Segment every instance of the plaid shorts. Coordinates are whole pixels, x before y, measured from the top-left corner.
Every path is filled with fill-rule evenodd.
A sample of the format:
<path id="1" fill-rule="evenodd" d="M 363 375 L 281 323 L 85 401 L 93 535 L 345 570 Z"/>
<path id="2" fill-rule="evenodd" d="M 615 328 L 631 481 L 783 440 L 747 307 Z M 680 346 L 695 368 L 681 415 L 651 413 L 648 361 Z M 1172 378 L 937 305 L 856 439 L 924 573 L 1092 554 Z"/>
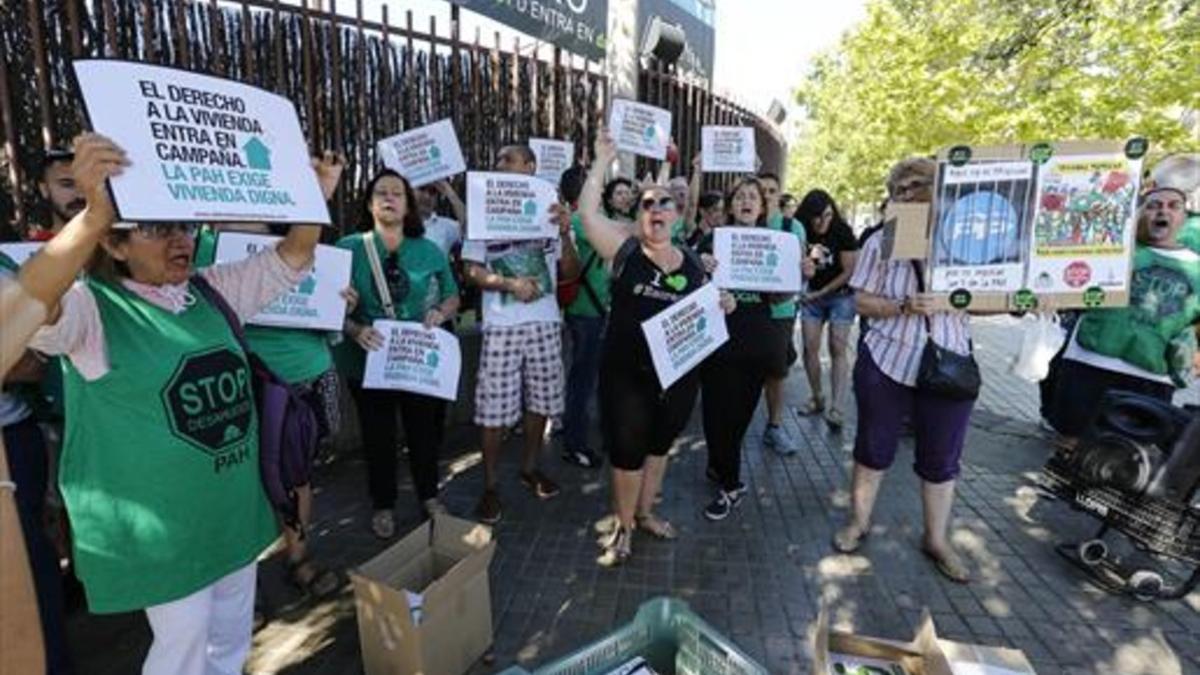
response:
<path id="1" fill-rule="evenodd" d="M 564 409 L 564 385 L 561 328 L 559 323 L 539 322 L 519 325 L 487 328 L 484 332 L 475 400 L 475 423 L 483 427 L 498 428 L 511 426 L 521 418 L 522 405 L 531 412 L 549 417 L 561 414 Z"/>

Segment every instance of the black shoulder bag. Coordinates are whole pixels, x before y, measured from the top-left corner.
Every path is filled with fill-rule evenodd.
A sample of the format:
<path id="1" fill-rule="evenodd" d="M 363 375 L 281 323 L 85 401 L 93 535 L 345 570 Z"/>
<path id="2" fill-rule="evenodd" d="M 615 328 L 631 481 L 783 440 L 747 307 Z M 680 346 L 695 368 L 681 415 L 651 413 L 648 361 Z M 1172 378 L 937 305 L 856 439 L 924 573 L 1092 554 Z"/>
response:
<path id="1" fill-rule="evenodd" d="M 973 400 L 977 398 L 981 385 L 981 377 L 978 365 L 973 355 L 973 343 L 970 344 L 971 353 L 963 355 L 940 346 L 933 340 L 932 322 L 929 316 L 924 316 L 927 333 L 927 339 L 921 356 L 916 384 L 918 390 L 957 401 Z M 921 270 L 914 259 L 912 265 L 917 282 L 919 292 L 924 292 L 924 283 Z"/>

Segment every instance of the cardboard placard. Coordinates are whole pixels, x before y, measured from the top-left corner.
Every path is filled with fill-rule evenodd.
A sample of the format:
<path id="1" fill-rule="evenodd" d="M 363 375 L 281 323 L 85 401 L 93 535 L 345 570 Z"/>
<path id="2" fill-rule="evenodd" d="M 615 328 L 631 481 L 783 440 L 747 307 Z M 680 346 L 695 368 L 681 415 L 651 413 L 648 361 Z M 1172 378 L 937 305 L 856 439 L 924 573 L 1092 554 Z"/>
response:
<path id="1" fill-rule="evenodd" d="M 672 114 L 668 110 L 624 99 L 613 99 L 611 107 L 608 127 L 618 149 L 658 160 L 665 159 L 672 132 Z"/>
<path id="2" fill-rule="evenodd" d="M 704 126 L 701 131 L 702 146 L 701 167 L 702 172 L 740 172 L 753 173 L 757 171 L 758 160 L 754 129 L 750 127 Z"/>
<path id="3" fill-rule="evenodd" d="M 467 179 L 468 239 L 485 241 L 541 239 L 558 237 L 558 230 L 550 215 L 551 206 L 557 202 L 557 187 L 539 178 L 519 174 L 487 172 L 470 172 Z"/>
<path id="4" fill-rule="evenodd" d="M 452 121 L 445 119 L 425 126 L 409 130 L 381 140 L 377 144 L 377 150 L 384 165 L 405 177 L 415 189 L 467 171 L 465 161 Z"/>
<path id="5" fill-rule="evenodd" d="M 426 329 L 421 323 L 384 320 L 376 320 L 372 326 L 384 336 L 384 345 L 380 349 L 368 352 L 362 386 L 367 389 L 388 389 L 415 392 L 451 401 L 456 400 L 461 370 L 461 354 L 458 337 L 440 328 Z"/>
<path id="6" fill-rule="evenodd" d="M 562 174 L 574 164 L 575 146 L 574 142 L 539 138 L 529 138 L 529 146 L 536 158 L 536 176 L 556 186 L 560 184 Z"/>
<path id="7" fill-rule="evenodd" d="M 350 285 L 352 255 L 350 251 L 327 245 L 317 245 L 313 269 L 301 283 L 278 298 L 248 321 L 249 324 L 290 328 L 335 331 L 341 331 L 344 322 L 346 302 L 340 293 Z M 221 232 L 217 238 L 213 264 L 233 263 L 251 257 L 266 249 L 277 245 L 281 237 L 251 233 Z"/>
<path id="8" fill-rule="evenodd" d="M 713 276 L 713 282 L 718 288 L 783 293 L 798 293 L 802 288 L 800 241 L 793 233 L 755 227 L 737 227 L 727 226 L 714 229 L 714 257 L 719 261 Z"/>
<path id="9" fill-rule="evenodd" d="M 8 257 L 17 267 L 21 266 L 40 250 L 44 246 L 44 242 L 14 242 L 0 244 L 0 252 Z"/>
<path id="10" fill-rule="evenodd" d="M 71 62 L 91 129 L 108 137 L 126 151 L 131 164 L 109 183 L 120 221 L 261 222 L 330 224 L 329 212 L 310 160 L 294 104 L 285 97 L 236 81 L 173 68 L 126 61 L 88 59 Z"/>
<path id="11" fill-rule="evenodd" d="M 729 339 L 724 313 L 719 304 L 719 292 L 715 285 L 710 283 L 680 299 L 666 309 L 641 324 L 661 387 L 665 389 L 694 368 Z"/>

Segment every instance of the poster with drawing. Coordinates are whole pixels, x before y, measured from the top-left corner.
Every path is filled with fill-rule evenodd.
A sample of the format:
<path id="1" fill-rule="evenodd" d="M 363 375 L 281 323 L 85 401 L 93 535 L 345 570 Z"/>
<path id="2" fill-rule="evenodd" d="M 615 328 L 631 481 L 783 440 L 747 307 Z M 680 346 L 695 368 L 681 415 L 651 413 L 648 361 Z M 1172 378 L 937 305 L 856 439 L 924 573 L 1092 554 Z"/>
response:
<path id="1" fill-rule="evenodd" d="M 1031 290 L 1039 294 L 1079 292 L 1097 286 L 1107 292 L 1126 290 L 1130 274 L 1130 255 L 1136 232 L 1135 216 L 1141 160 L 1128 159 L 1121 151 L 1109 154 L 1101 154 L 1051 157 L 1039 168 L 1032 233 L 1030 240 L 1028 277 Z"/>
<path id="2" fill-rule="evenodd" d="M 938 187 L 931 240 L 930 287 L 932 292 L 943 293 L 964 289 L 973 293 L 983 292 L 1002 293 L 1019 291 L 1023 284 L 1022 244 L 1031 218 L 1030 194 L 1033 188 L 1033 163 L 1027 160 L 975 162 L 957 166 L 945 161 L 939 164 Z"/>

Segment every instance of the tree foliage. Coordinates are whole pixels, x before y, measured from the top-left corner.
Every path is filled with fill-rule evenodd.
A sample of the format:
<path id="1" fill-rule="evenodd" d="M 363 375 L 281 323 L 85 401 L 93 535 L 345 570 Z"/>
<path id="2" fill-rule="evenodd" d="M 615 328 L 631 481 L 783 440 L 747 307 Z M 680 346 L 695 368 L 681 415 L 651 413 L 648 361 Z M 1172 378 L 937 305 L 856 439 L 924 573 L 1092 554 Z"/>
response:
<path id="1" fill-rule="evenodd" d="M 882 195 L 885 173 L 896 159 L 958 144 L 980 145 L 1074 139 L 1122 139 L 1136 135 L 1149 137 L 1154 153 L 1200 149 L 1200 0 L 870 0 L 865 19 L 842 37 L 837 46 L 819 56 L 795 94 L 808 115 L 790 158 L 788 173 L 793 190 L 823 187 L 845 202 L 875 201 Z"/>

